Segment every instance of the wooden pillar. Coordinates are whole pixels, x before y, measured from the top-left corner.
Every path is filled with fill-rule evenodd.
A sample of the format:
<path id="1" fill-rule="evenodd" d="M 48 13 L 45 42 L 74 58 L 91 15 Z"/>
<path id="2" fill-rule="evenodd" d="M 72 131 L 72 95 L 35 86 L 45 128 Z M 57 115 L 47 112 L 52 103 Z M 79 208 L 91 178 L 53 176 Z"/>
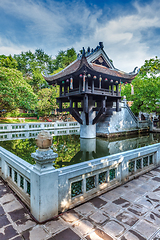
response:
<path id="1" fill-rule="evenodd" d="M 119 112 L 119 99 L 116 99 L 116 111 Z"/>
<path id="2" fill-rule="evenodd" d="M 119 84 L 117 84 L 116 87 L 116 95 L 119 96 Z"/>
<path id="3" fill-rule="evenodd" d="M 94 79 L 92 79 L 92 93 L 94 93 Z"/>
<path id="4" fill-rule="evenodd" d="M 67 88 L 66 87 L 66 80 L 64 83 L 64 95 L 66 95 Z"/>
<path id="5" fill-rule="evenodd" d="M 105 110 L 106 104 L 106 100 L 105 97 L 102 101 L 102 106 L 104 112 Z"/>
<path id="6" fill-rule="evenodd" d="M 114 85 L 111 85 L 111 94 L 114 95 Z"/>
<path id="7" fill-rule="evenodd" d="M 84 102 L 83 105 L 84 103 L 83 107 L 83 111 L 86 113 L 88 113 L 88 96 L 89 95 L 85 94 L 84 98 Z"/>
<path id="8" fill-rule="evenodd" d="M 78 108 L 78 102 L 75 102 L 75 108 Z"/>
<path id="9" fill-rule="evenodd" d="M 73 102 L 71 98 L 69 99 L 70 101 L 70 109 L 74 108 L 73 107 Z"/>
<path id="10" fill-rule="evenodd" d="M 81 93 L 82 89 L 82 80 L 83 79 L 79 78 L 79 93 Z"/>
<path id="11" fill-rule="evenodd" d="M 62 94 L 62 82 L 60 85 L 60 97 Z"/>
<path id="12" fill-rule="evenodd" d="M 88 78 L 86 78 L 85 85 L 85 91 L 88 91 Z"/>

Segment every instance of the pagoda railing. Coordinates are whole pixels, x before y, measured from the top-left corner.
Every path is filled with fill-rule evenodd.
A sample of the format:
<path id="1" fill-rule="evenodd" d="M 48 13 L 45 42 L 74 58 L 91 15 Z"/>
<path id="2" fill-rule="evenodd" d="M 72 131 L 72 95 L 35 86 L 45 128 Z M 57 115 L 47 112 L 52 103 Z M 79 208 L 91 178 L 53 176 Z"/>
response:
<path id="1" fill-rule="evenodd" d="M 92 89 L 89 85 L 87 90 L 86 88 L 83 92 L 83 89 L 79 90 L 79 88 L 70 89 L 68 93 L 68 91 L 63 91 L 61 94 L 61 96 L 68 96 L 81 93 L 90 93 L 99 94 L 97 95 L 102 94 L 112 96 L 121 96 L 120 95 L 120 93 L 118 93 L 118 95 L 117 94 L 117 93 L 118 92 L 114 91 L 107 89 L 101 88 L 97 88 L 95 87 L 93 92 Z"/>

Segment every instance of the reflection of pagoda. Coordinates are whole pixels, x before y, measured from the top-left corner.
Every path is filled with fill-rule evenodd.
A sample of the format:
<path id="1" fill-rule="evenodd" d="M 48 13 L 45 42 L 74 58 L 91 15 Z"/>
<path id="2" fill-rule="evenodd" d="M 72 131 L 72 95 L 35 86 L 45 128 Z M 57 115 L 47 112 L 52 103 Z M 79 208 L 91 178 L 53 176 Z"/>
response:
<path id="1" fill-rule="evenodd" d="M 72 115 L 81 125 L 81 129 L 80 134 L 81 138 L 92 138 L 96 137 L 96 125 L 112 106 L 114 101 L 116 104 L 116 111 L 119 112 L 119 102 L 121 98 L 119 91 L 119 86 L 120 82 L 125 82 L 129 83 L 135 78 L 136 74 L 135 72 L 130 73 L 126 73 L 119 70 L 115 68 L 103 49 L 103 44 L 104 43 L 100 42 L 96 49 L 90 51 L 89 47 L 86 54 L 84 48 L 82 54 L 83 55 L 78 55 L 77 59 L 68 66 L 63 70 L 55 75 L 49 76 L 44 76 L 45 80 L 51 85 L 55 85 L 56 84 L 60 85 L 60 92 L 59 96 L 57 100 L 59 104 L 59 111 L 69 111 Z M 62 107 L 62 103 L 66 103 L 69 102 L 71 106 L 67 109 Z"/>

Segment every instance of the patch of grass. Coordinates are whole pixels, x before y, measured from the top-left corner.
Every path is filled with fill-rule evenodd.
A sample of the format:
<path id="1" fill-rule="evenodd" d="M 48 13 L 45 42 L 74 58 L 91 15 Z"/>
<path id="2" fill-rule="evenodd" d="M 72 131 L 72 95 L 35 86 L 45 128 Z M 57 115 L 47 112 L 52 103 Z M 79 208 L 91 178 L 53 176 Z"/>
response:
<path id="1" fill-rule="evenodd" d="M 4 124 L 5 123 L 9 124 L 16 123 L 24 123 L 37 122 L 42 122 L 40 120 L 34 119 L 25 119 L 25 122 L 23 122 L 18 119 L 0 119 L 0 124 Z"/>
<path id="2" fill-rule="evenodd" d="M 1 124 L 6 123 L 20 123 L 20 120 L 18 119 L 0 119 L 0 122 Z"/>
<path id="3" fill-rule="evenodd" d="M 25 119 L 25 123 L 34 122 L 42 122 L 42 121 L 35 119 Z"/>

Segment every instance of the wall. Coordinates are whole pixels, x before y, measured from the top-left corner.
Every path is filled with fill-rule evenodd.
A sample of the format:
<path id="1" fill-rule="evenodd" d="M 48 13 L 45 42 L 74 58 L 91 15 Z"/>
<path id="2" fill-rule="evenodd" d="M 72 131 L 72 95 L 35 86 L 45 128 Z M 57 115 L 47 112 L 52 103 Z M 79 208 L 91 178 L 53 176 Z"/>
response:
<path id="1" fill-rule="evenodd" d="M 120 133 L 131 131 L 137 131 L 140 129 L 144 129 L 148 130 L 149 126 L 150 126 L 148 120 L 139 122 L 138 120 L 131 110 L 128 106 L 125 99 L 120 104 L 121 111 L 118 112 L 114 111 L 113 110 L 112 115 L 107 115 L 109 116 L 102 117 L 101 121 L 97 124 L 97 128 L 96 128 L 98 136 L 99 135 L 106 135 Z M 114 104 L 113 107 L 114 108 L 115 108 Z"/>

